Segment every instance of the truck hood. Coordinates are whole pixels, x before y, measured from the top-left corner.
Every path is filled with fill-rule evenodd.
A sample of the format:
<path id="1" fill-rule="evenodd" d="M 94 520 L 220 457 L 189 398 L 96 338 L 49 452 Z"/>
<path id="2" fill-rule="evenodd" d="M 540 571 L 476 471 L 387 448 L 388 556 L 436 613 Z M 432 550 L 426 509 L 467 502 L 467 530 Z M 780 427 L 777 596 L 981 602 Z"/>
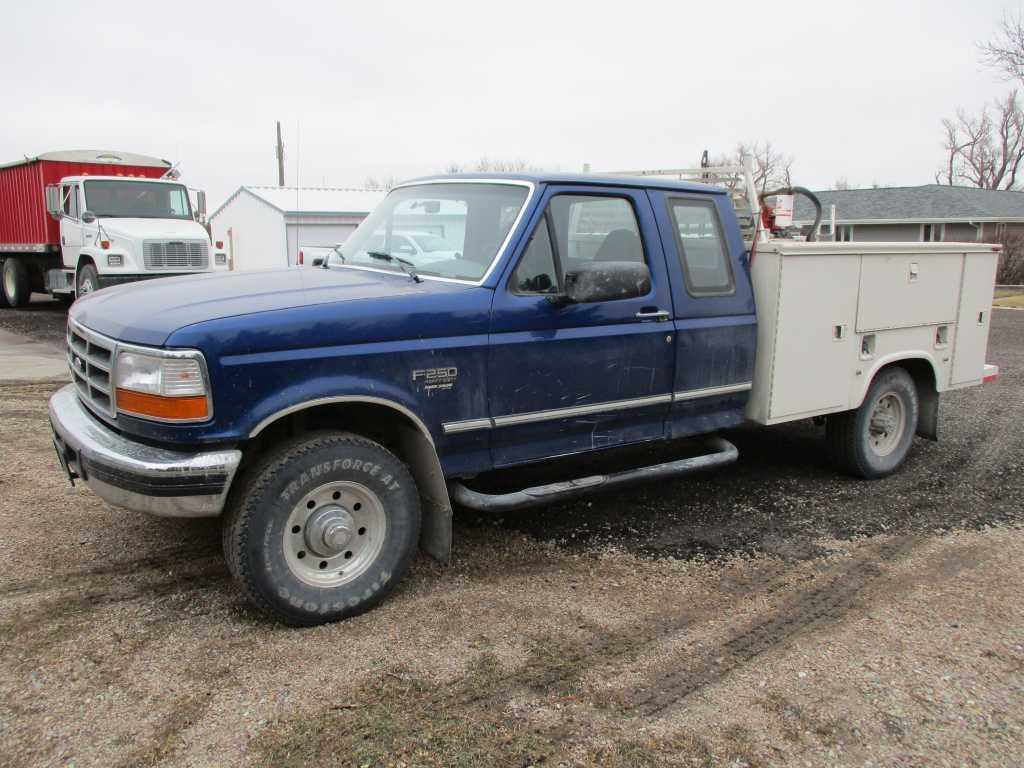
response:
<path id="1" fill-rule="evenodd" d="M 74 302 L 70 314 L 72 319 L 88 328 L 121 341 L 160 347 L 172 333 L 187 326 L 212 320 L 320 304 L 392 297 L 417 297 L 466 289 L 461 285 L 425 280 L 417 284 L 403 273 L 390 274 L 353 269 L 300 269 L 293 268 L 240 273 L 217 273 L 149 280 L 103 289 Z"/>
<path id="2" fill-rule="evenodd" d="M 201 239 L 209 241 L 206 231 L 198 222 L 188 220 L 138 218 L 101 218 L 97 222 L 114 242 L 120 239 L 125 240 L 152 240 Z"/>

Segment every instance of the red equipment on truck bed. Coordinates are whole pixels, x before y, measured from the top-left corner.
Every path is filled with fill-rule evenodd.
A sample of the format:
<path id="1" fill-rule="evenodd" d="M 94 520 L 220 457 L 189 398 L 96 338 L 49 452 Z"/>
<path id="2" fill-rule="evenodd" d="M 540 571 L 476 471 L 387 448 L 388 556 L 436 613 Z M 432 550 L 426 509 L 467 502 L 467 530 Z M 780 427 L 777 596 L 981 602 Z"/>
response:
<path id="1" fill-rule="evenodd" d="M 38 253 L 58 250 L 60 243 L 60 224 L 47 213 L 45 191 L 47 185 L 58 183 L 63 177 L 87 175 L 119 176 L 149 178 L 162 178 L 172 166 L 170 162 L 154 157 L 115 151 L 74 150 L 52 152 L 0 166 L 0 252 Z"/>

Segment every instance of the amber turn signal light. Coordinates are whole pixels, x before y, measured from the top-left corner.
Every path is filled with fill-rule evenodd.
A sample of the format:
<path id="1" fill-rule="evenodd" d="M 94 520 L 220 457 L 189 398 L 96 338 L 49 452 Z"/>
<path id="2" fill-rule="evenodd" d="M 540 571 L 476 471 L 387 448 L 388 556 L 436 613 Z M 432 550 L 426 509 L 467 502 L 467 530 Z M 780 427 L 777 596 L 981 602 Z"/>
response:
<path id="1" fill-rule="evenodd" d="M 118 410 L 125 413 L 166 420 L 194 421 L 204 419 L 209 416 L 207 396 L 168 397 L 118 388 L 116 392 Z"/>

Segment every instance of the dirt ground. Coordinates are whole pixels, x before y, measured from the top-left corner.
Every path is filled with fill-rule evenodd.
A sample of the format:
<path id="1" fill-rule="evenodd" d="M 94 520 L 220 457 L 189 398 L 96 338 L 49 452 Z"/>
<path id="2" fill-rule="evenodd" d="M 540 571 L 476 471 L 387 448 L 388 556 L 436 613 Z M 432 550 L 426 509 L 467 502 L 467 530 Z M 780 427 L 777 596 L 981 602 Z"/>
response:
<path id="1" fill-rule="evenodd" d="M 0 529 L 0 766 L 443 766 L 820 766 L 1008 766 L 1024 764 L 1024 312 L 997 310 L 988 355 L 1004 372 L 996 384 L 943 396 L 941 443 L 918 440 L 902 473 L 872 484 L 835 475 L 824 459 L 821 431 L 809 423 L 731 433 L 742 458 L 724 471 L 493 519 L 457 513 L 455 562 L 445 570 L 422 556 L 390 600 L 373 612 L 340 624 L 306 630 L 282 629 L 252 612 L 233 589 L 219 551 L 217 523 L 152 519 L 111 509 L 84 488 L 70 489 L 58 472 L 46 425 L 45 402 L 56 383 L 0 384 Z"/>

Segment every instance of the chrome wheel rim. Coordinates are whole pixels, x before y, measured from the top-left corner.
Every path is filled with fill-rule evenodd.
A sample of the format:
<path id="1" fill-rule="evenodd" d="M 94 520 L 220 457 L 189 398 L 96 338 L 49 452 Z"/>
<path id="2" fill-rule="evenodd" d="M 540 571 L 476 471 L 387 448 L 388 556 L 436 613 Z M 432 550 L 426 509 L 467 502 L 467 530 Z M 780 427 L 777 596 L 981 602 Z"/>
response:
<path id="1" fill-rule="evenodd" d="M 91 278 L 86 278 L 80 282 L 79 291 L 78 290 L 79 295 L 86 295 L 94 291 L 94 287 Z"/>
<path id="2" fill-rule="evenodd" d="M 387 531 L 387 520 L 382 503 L 375 493 L 363 485 L 348 481 L 336 481 L 319 486 L 307 494 L 293 507 L 283 531 L 283 546 L 286 563 L 293 575 L 313 587 L 330 588 L 347 584 L 362 575 L 376 559 L 382 548 Z"/>
<path id="3" fill-rule="evenodd" d="M 877 456 L 884 457 L 889 455 L 896 449 L 902 438 L 906 423 L 906 413 L 902 400 L 894 393 L 890 392 L 882 395 L 876 402 L 869 421 L 869 439 L 872 450 Z"/>

